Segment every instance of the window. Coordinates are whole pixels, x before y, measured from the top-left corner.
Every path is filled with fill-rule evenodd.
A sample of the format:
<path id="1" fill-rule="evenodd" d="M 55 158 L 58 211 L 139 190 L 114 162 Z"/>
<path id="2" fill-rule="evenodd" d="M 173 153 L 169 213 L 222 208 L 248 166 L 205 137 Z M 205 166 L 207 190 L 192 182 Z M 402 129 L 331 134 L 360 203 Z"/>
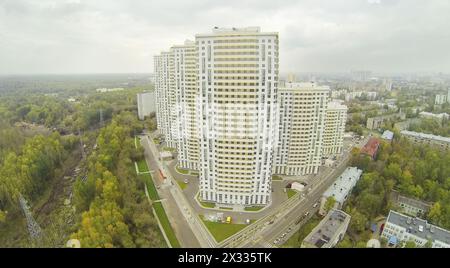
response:
<path id="1" fill-rule="evenodd" d="M 265 52 L 266 54 L 265 49 L 265 45 L 262 45 L 261 48 L 262 52 L 261 50 L 261 60 L 264 61 L 265 61 Z"/>
<path id="2" fill-rule="evenodd" d="M 211 46 L 209 45 L 207 49 L 207 55 L 208 53 L 207 57 L 208 55 L 208 61 L 211 61 Z"/>
<path id="3" fill-rule="evenodd" d="M 206 58 L 202 57 L 202 73 L 205 73 L 205 68 L 206 70 L 205 66 L 206 64 L 205 63 L 205 59 Z"/>

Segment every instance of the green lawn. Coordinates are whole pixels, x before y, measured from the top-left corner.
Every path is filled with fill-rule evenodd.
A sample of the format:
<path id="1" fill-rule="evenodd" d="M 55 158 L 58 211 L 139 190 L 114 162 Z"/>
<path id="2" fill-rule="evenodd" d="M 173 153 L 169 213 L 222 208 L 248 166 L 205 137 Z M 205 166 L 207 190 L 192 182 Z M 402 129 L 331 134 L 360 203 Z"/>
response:
<path id="1" fill-rule="evenodd" d="M 209 202 L 201 202 L 200 200 L 201 205 L 208 208 L 213 208 L 215 207 L 215 203 Z"/>
<path id="2" fill-rule="evenodd" d="M 184 190 L 187 186 L 187 184 L 181 181 L 177 181 L 177 182 L 182 190 Z"/>
<path id="3" fill-rule="evenodd" d="M 201 214 L 200 216 L 205 225 L 214 237 L 218 243 L 222 241 L 228 237 L 236 233 L 244 228 L 249 225 L 243 224 L 234 224 L 220 223 L 208 221 L 204 220 L 203 216 Z"/>
<path id="4" fill-rule="evenodd" d="M 153 205 L 154 209 L 167 237 L 169 240 L 173 248 L 179 248 L 181 247 L 171 226 L 168 218 L 161 203 L 159 202 L 154 202 Z M 147 186 L 148 193 L 151 200 L 154 201 L 159 200 L 160 198 L 153 182 L 151 174 L 147 173 L 148 174 L 143 174 L 139 175 Z M 144 159 L 138 162 L 138 167 L 140 172 L 149 171 L 147 164 Z"/>
<path id="5" fill-rule="evenodd" d="M 160 140 L 156 138 L 155 139 L 154 137 L 153 142 L 158 145 L 160 144 Z"/>
<path id="6" fill-rule="evenodd" d="M 147 172 L 149 171 L 148 166 L 145 159 L 143 159 L 137 162 L 137 163 L 139 171 L 140 172 Z"/>
<path id="7" fill-rule="evenodd" d="M 195 171 L 193 171 L 192 170 L 191 175 L 198 176 L 199 174 L 199 172 Z"/>
<path id="8" fill-rule="evenodd" d="M 164 147 L 163 146 L 162 151 L 167 151 L 174 152 L 178 149 L 169 147 Z"/>
<path id="9" fill-rule="evenodd" d="M 196 198 L 202 206 L 209 208 L 213 208 L 215 207 L 215 203 L 211 202 L 203 202 L 199 199 L 199 195 L 197 194 Z"/>
<path id="10" fill-rule="evenodd" d="M 146 184 L 150 199 L 154 201 L 157 200 L 161 199 L 160 198 L 156 190 L 154 183 L 153 183 L 151 174 L 141 174 L 143 175 L 139 175 L 144 181 Z"/>
<path id="11" fill-rule="evenodd" d="M 225 207 L 219 207 L 219 209 L 228 210 L 233 210 L 233 208 Z"/>
<path id="12" fill-rule="evenodd" d="M 280 176 L 276 175 L 272 175 L 272 180 L 282 180 L 282 178 Z"/>
<path id="13" fill-rule="evenodd" d="M 140 143 L 137 137 L 136 135 L 134 141 L 135 139 L 135 147 L 138 148 L 139 148 L 139 145 Z"/>
<path id="14" fill-rule="evenodd" d="M 263 206 L 253 206 L 251 207 L 245 207 L 244 210 L 247 211 L 258 211 L 264 208 Z"/>
<path id="15" fill-rule="evenodd" d="M 181 247 L 177 238 L 171 226 L 168 218 L 161 203 L 159 202 L 157 203 L 153 203 L 153 206 L 158 217 L 164 230 L 166 235 L 170 242 L 173 248 L 179 248 Z"/>
<path id="16" fill-rule="evenodd" d="M 296 194 L 298 192 L 295 190 L 291 189 L 287 189 L 287 194 L 288 198 L 290 198 Z"/>
<path id="17" fill-rule="evenodd" d="M 177 172 L 181 173 L 182 174 L 189 174 L 189 170 L 183 169 L 177 166 L 176 167 Z"/>

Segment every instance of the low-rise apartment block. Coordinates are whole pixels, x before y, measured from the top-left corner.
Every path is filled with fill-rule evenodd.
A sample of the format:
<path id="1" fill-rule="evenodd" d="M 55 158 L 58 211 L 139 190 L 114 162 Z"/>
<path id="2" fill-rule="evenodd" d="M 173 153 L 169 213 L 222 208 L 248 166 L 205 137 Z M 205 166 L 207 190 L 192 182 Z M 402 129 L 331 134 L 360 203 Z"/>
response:
<path id="1" fill-rule="evenodd" d="M 423 133 L 404 130 L 405 131 L 401 131 L 401 134 L 410 140 L 416 143 L 419 143 L 431 145 L 439 148 L 443 150 L 445 150 L 450 149 L 450 138 L 446 137 L 438 136 L 436 135 Z"/>
<path id="2" fill-rule="evenodd" d="M 412 124 L 416 124 L 416 123 L 420 122 L 421 119 L 417 118 L 412 118 L 404 121 L 398 122 L 394 124 L 394 128 L 395 128 L 401 131 L 409 129 Z"/>
<path id="3" fill-rule="evenodd" d="M 382 139 L 389 141 L 393 141 L 392 140 L 394 136 L 394 133 L 392 131 L 386 130 L 385 130 L 382 135 L 381 138 Z"/>
<path id="4" fill-rule="evenodd" d="M 423 216 L 427 214 L 431 207 L 431 204 L 417 199 L 407 197 L 402 195 L 396 191 L 392 191 L 391 194 L 391 199 L 396 207 L 396 210 L 402 213 L 413 216 L 418 217 L 419 217 Z"/>
<path id="5" fill-rule="evenodd" d="M 429 241 L 431 248 L 450 248 L 450 233 L 449 231 L 429 223 L 423 219 L 408 216 L 395 211 L 391 210 L 388 216 L 381 236 L 387 239 L 389 246 L 398 246 L 401 242 L 414 241 L 418 247 L 424 247 Z"/>
<path id="6" fill-rule="evenodd" d="M 432 119 L 437 120 L 441 122 L 442 120 L 450 118 L 448 117 L 450 116 L 446 113 L 442 113 L 436 114 L 428 112 L 423 111 L 419 113 L 419 116 L 423 118 Z"/>
<path id="7" fill-rule="evenodd" d="M 361 153 L 369 156 L 373 159 L 375 159 L 376 156 L 380 145 L 380 143 L 378 139 L 372 137 L 369 140 L 361 149 Z"/>
<path id="8" fill-rule="evenodd" d="M 405 114 L 400 112 L 395 114 L 385 115 L 374 117 L 368 118 L 366 123 L 366 127 L 371 130 L 381 128 L 382 124 L 386 121 L 391 119 L 394 120 L 398 120 L 400 121 L 405 120 L 406 116 Z"/>
<path id="9" fill-rule="evenodd" d="M 340 209 L 350 194 L 352 190 L 360 178 L 362 174 L 362 170 L 361 170 L 356 167 L 348 167 L 336 180 L 323 194 L 321 199 L 321 203 L 319 211 L 319 214 L 324 215 L 326 212 L 324 208 L 326 201 L 329 197 L 333 197 L 336 200 L 334 208 Z"/>
<path id="10" fill-rule="evenodd" d="M 321 222 L 306 236 L 301 245 L 302 248 L 331 248 L 333 247 L 342 240 L 348 227 L 351 217 L 351 216 L 341 210 L 331 209 Z"/>
<path id="11" fill-rule="evenodd" d="M 447 95 L 443 94 L 437 94 L 435 97 L 435 103 L 436 105 L 440 105 L 446 103 L 447 101 Z"/>

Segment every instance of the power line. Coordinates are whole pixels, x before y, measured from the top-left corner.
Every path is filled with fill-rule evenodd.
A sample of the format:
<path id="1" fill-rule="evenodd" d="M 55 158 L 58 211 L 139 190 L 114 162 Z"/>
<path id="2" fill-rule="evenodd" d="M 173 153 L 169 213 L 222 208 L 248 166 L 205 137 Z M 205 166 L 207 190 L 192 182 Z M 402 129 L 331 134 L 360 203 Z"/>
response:
<path id="1" fill-rule="evenodd" d="M 40 237 L 41 237 L 42 231 L 40 227 L 36 221 L 34 219 L 29 209 L 27 202 L 24 197 L 20 194 L 19 195 L 19 202 L 27 221 L 27 226 L 30 236 L 32 240 L 39 241 Z"/>

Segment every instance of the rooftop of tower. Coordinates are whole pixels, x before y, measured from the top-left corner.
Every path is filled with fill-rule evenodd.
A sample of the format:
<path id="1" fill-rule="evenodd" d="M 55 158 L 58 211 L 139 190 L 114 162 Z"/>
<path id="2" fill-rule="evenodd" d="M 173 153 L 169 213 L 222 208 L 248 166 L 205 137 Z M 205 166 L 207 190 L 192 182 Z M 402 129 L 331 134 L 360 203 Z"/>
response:
<path id="1" fill-rule="evenodd" d="M 317 83 L 313 82 L 281 82 L 279 87 L 284 89 L 299 90 L 312 89 L 321 90 L 328 90 L 330 89 L 329 86 L 318 85 Z"/>
<path id="2" fill-rule="evenodd" d="M 176 48 L 185 47 L 194 46 L 195 44 L 195 42 L 191 40 L 187 39 L 188 40 L 185 40 L 183 44 L 180 44 L 174 45 L 170 48 Z"/>
<path id="3" fill-rule="evenodd" d="M 236 35 L 247 34 L 252 35 L 250 34 L 267 35 L 278 35 L 278 33 L 276 32 L 261 32 L 261 28 L 259 26 L 243 27 L 239 28 L 235 27 L 229 28 L 225 28 L 217 27 L 217 26 L 212 29 L 212 33 L 200 34 L 196 34 L 196 37 L 203 37 L 217 35 Z"/>
<path id="4" fill-rule="evenodd" d="M 256 26 L 251 26 L 253 27 L 246 27 L 238 28 L 234 27 L 230 28 L 226 28 L 214 27 L 212 31 L 214 32 L 212 33 L 219 33 L 238 32 L 250 32 L 259 33 L 260 31 L 260 27 Z"/>
<path id="5" fill-rule="evenodd" d="M 348 107 L 337 101 L 330 101 L 328 104 L 328 108 L 331 109 L 348 109 Z"/>

